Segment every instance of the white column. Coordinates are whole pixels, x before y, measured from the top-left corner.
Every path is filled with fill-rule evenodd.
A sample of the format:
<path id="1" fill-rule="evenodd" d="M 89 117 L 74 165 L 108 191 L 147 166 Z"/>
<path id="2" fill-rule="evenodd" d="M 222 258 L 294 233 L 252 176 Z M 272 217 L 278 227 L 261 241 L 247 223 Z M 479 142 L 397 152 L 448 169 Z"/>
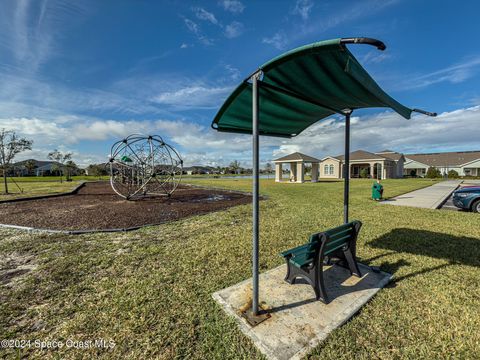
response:
<path id="1" fill-rule="evenodd" d="M 282 163 L 275 163 L 275 181 L 277 182 L 281 182 L 282 178 L 282 171 L 283 171 L 282 167 Z"/>
<path id="2" fill-rule="evenodd" d="M 303 183 L 304 181 L 304 163 L 302 162 L 298 162 L 297 165 L 297 182 L 299 183 Z"/>
<path id="3" fill-rule="evenodd" d="M 290 176 L 289 181 L 293 181 L 293 182 L 297 181 L 297 169 L 296 164 L 295 162 L 291 162 L 290 165 Z"/>
<path id="4" fill-rule="evenodd" d="M 318 181 L 319 171 L 319 163 L 312 163 L 311 174 L 311 180 L 312 182 L 316 182 Z"/>

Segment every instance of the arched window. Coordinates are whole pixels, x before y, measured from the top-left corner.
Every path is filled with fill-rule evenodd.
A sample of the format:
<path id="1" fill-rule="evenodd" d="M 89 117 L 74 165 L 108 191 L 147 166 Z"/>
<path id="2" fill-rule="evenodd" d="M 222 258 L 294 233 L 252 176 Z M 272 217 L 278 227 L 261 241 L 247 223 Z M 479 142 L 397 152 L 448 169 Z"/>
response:
<path id="1" fill-rule="evenodd" d="M 329 167 L 330 173 L 330 175 L 334 175 L 334 166 L 332 163 Z"/>
<path id="2" fill-rule="evenodd" d="M 329 165 L 325 164 L 327 165 L 324 165 L 324 171 L 325 175 L 329 175 Z"/>

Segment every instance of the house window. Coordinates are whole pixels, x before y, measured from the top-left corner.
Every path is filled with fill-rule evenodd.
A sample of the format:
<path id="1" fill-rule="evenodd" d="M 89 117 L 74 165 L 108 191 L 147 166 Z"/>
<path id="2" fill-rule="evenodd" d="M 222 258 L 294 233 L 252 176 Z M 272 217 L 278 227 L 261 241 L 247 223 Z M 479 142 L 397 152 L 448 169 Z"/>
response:
<path id="1" fill-rule="evenodd" d="M 329 165 L 324 165 L 324 171 L 325 175 L 329 175 Z"/>
<path id="2" fill-rule="evenodd" d="M 332 163 L 329 167 L 330 175 L 334 175 L 334 166 Z"/>

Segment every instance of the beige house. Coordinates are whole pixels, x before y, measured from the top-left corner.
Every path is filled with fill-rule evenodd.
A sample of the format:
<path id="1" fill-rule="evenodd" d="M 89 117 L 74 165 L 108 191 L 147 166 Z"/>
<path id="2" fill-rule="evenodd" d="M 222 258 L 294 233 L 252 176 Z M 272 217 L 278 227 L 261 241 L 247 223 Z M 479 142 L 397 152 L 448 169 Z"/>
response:
<path id="1" fill-rule="evenodd" d="M 296 152 L 275 160 L 275 181 L 278 182 L 284 181 L 302 183 L 305 181 L 305 164 L 311 163 L 311 182 L 317 182 L 318 178 L 335 179 L 339 179 L 343 178 L 343 170 L 344 156 L 328 156 L 320 160 L 311 156 Z M 403 177 L 403 165 L 405 161 L 403 154 L 388 150 L 376 153 L 372 153 L 364 150 L 358 150 L 350 154 L 350 173 L 351 178 L 358 178 L 361 174 L 365 173 L 367 177 L 382 179 Z M 290 172 L 288 180 L 283 180 L 282 177 L 284 164 L 289 166 Z"/>
<path id="2" fill-rule="evenodd" d="M 388 150 L 376 153 L 372 153 L 364 150 L 358 150 L 350 153 L 350 178 L 358 178 L 363 172 L 370 178 L 386 179 L 389 178 L 399 178 L 403 177 L 403 165 L 405 161 L 403 154 Z M 322 159 L 320 165 L 320 178 L 343 178 L 343 174 L 344 154 L 337 156 L 328 156 Z"/>
<path id="3" fill-rule="evenodd" d="M 284 165 L 289 165 L 290 171 L 289 178 L 286 182 L 290 182 L 303 183 L 305 180 L 305 164 L 311 163 L 311 182 L 317 182 L 318 180 L 319 166 L 320 160 L 308 155 L 297 152 L 291 154 L 275 160 L 273 161 L 275 164 L 275 182 L 282 182 L 283 168 Z"/>
<path id="4" fill-rule="evenodd" d="M 411 154 L 404 154 L 389 150 L 374 153 L 363 150 L 358 150 L 350 153 L 350 178 L 357 178 L 365 175 L 370 178 L 386 179 L 393 178 L 401 178 L 405 176 L 425 176 L 429 167 L 434 167 L 440 170 L 443 175 L 454 169 L 461 176 L 480 176 L 480 151 L 451 152 L 439 153 Z M 312 166 L 311 176 L 314 183 L 318 178 L 331 179 L 343 179 L 343 172 L 344 156 L 327 156 L 320 160 L 308 155 L 297 152 L 275 160 L 276 182 L 282 181 L 283 165 L 288 164 L 290 168 L 289 182 L 304 182 L 305 164 L 310 162 Z"/>

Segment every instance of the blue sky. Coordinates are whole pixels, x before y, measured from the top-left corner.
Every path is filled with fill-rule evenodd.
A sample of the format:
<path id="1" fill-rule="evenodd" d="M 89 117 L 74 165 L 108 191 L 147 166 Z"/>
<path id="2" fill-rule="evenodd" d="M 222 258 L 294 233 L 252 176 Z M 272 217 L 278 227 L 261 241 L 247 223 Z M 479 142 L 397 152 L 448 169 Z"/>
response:
<path id="1" fill-rule="evenodd" d="M 218 133 L 210 129 L 210 123 L 222 102 L 239 82 L 259 65 L 285 51 L 311 42 L 338 37 L 365 36 L 381 39 L 388 45 L 384 53 L 367 46 L 349 46 L 352 52 L 385 90 L 405 105 L 438 112 L 440 117 L 415 116 L 408 121 L 385 109 L 358 111 L 352 121 L 352 147 L 375 151 L 386 148 L 406 152 L 480 150 L 480 48 L 478 44 L 480 3 L 473 1 L 413 1 L 401 0 L 329 1 L 299 0 L 277 1 L 216 0 L 206 1 L 91 1 L 7 0 L 0 2 L 0 128 L 12 129 L 35 140 L 33 151 L 18 158 L 34 157 L 42 160 L 54 148 L 73 152 L 75 161 L 80 164 L 105 161 L 112 143 L 131 133 L 160 134 L 181 152 L 186 164 L 225 165 L 235 159 L 250 167 L 251 147 L 249 136 Z M 342 122 L 334 117 L 318 123 L 293 139 L 262 138 L 261 163 L 294 151 L 301 151 L 317 157 L 340 154 L 343 146 Z"/>

